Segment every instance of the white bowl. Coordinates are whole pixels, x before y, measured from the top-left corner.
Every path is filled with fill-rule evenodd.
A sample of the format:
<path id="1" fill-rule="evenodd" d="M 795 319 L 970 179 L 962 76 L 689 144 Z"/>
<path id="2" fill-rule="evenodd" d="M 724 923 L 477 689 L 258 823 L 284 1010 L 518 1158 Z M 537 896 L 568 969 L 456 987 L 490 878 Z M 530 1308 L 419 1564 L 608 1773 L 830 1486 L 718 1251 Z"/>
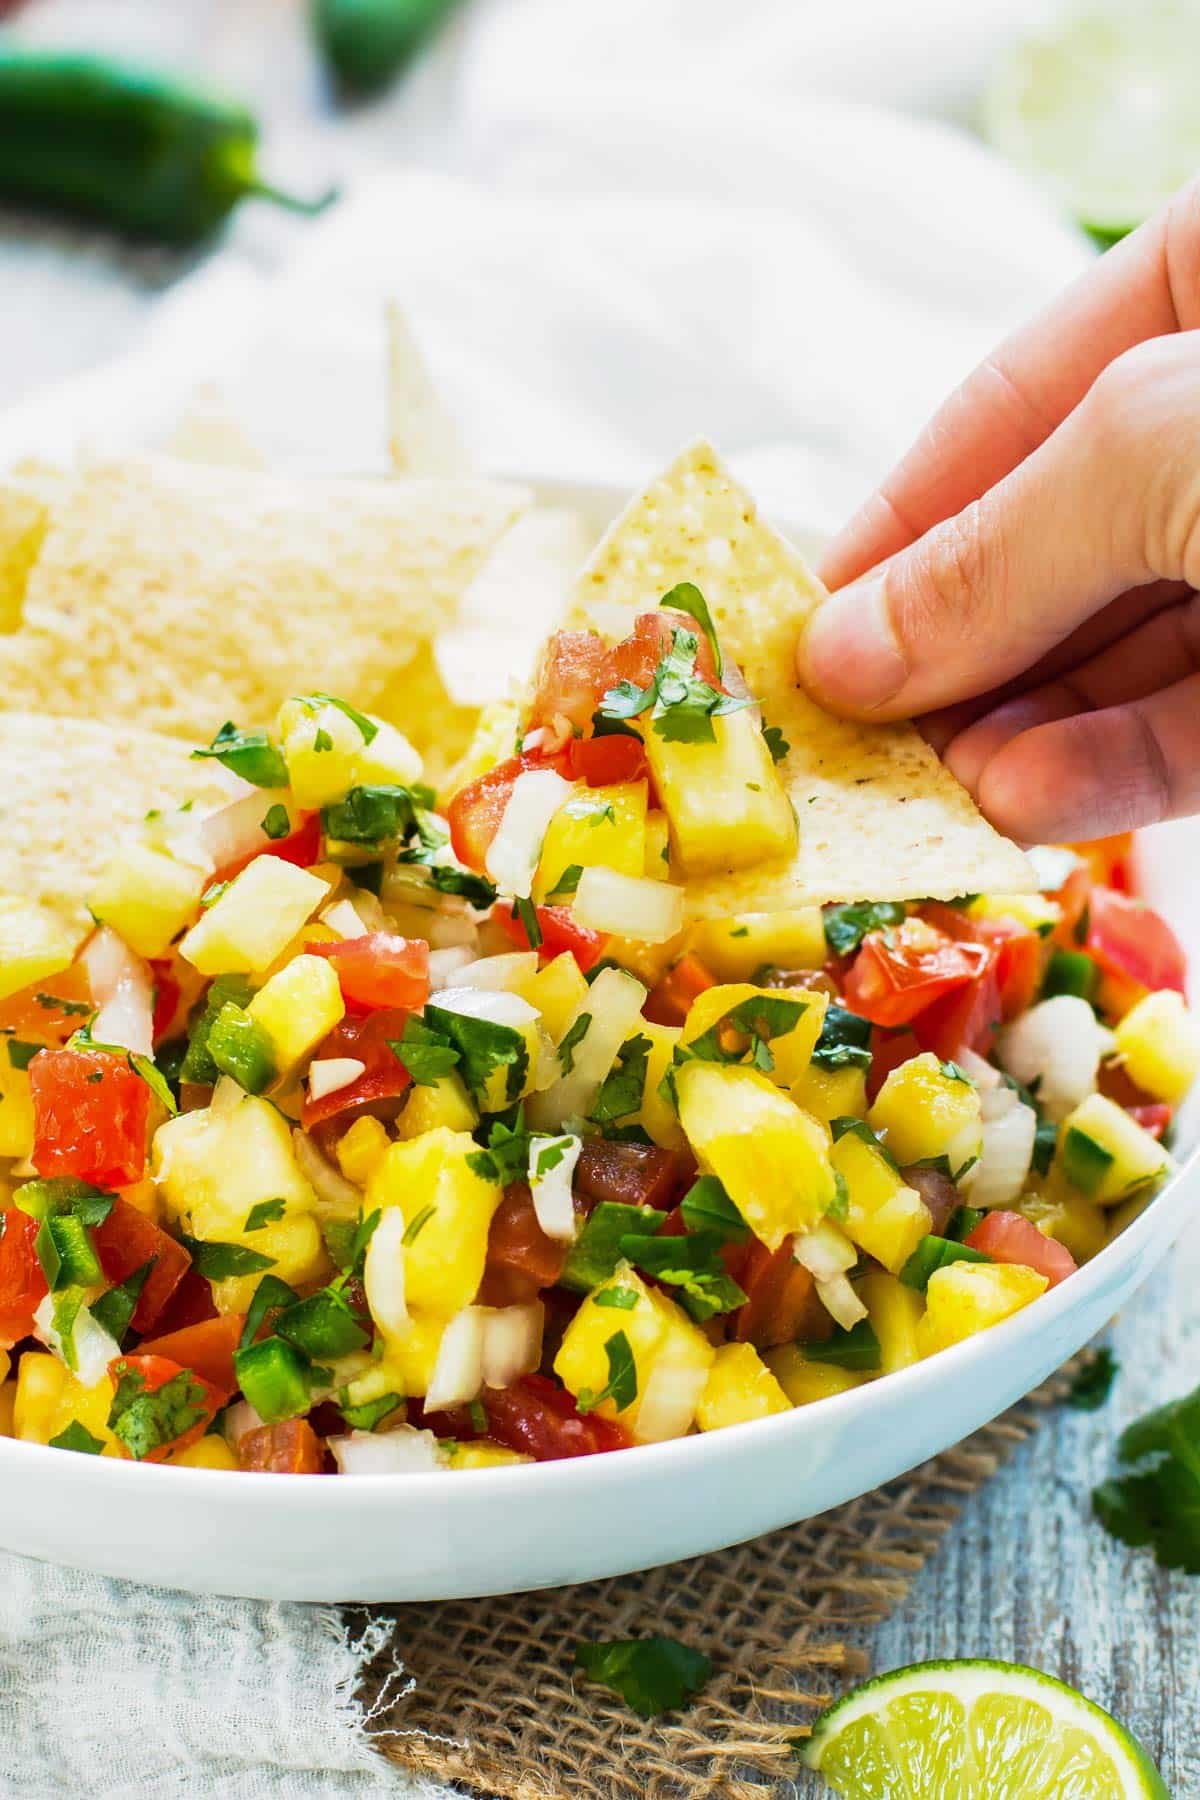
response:
<path id="1" fill-rule="evenodd" d="M 485 1471 L 304 1479 L 132 1464 L 0 1439 L 0 1547 L 149 1583 L 220 1594 L 308 1601 L 423 1601 L 523 1590 L 614 1576 L 714 1550 L 820 1513 L 898 1476 L 978 1428 L 1023 1396 L 1102 1329 L 1172 1246 L 1200 1199 L 1200 1169 L 1193 1155 L 1128 1231 L 1073 1277 L 1007 1323 L 913 1368 L 770 1420 L 616 1454 Z M 1148 834 L 1145 853 L 1147 895 L 1188 938 L 1200 855 L 1200 822 Z M 544 482 L 546 499 L 579 504 L 600 525 L 621 501 L 618 491 Z"/>

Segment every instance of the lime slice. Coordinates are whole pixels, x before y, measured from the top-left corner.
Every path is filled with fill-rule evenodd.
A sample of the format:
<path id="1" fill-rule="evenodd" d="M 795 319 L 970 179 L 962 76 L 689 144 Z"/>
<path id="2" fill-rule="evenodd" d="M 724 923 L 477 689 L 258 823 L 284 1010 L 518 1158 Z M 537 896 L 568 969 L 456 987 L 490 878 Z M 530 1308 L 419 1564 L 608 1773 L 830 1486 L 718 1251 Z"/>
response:
<path id="1" fill-rule="evenodd" d="M 1200 0 L 1111 0 L 1071 11 L 1055 25 L 1023 42 L 999 68 L 985 100 L 983 128 L 995 147 L 1050 189 L 1064 208 L 1100 238 L 1111 241 L 1144 220 L 1200 166 L 1200 109 L 1196 104 L 1195 72 L 1200 63 Z"/>
<path id="2" fill-rule="evenodd" d="M 828 1709 L 817 1721 L 803 1757 L 846 1800 L 1136 1800 L 1171 1800 L 1166 1787 L 1138 1742 L 1108 1714 L 1065 1685 L 1028 1667 L 973 1660 L 914 1665 L 876 1678 Z"/>

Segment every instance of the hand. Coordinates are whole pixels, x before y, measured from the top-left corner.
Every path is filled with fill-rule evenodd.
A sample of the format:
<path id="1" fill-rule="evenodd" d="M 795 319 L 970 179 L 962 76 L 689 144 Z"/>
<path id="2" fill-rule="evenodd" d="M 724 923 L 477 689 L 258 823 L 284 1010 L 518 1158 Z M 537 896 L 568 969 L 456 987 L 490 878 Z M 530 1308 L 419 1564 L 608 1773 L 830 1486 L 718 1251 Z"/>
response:
<path id="1" fill-rule="evenodd" d="M 798 652 L 800 680 L 831 710 L 874 721 L 922 715 L 922 728 L 997 827 L 1027 842 L 1087 839 L 1200 810 L 1200 596 L 1200 419 L 1200 186 L 1197 182 L 1114 250 L 979 367 L 934 417 L 910 452 L 827 551 L 821 573 L 837 593 L 820 609 Z"/>

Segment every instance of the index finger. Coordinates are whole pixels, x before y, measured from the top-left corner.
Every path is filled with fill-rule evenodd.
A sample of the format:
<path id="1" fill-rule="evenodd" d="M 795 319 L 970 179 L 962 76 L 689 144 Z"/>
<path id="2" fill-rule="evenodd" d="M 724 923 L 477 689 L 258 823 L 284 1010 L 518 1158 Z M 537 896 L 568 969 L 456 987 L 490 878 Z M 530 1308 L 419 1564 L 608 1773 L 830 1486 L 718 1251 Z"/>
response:
<path id="1" fill-rule="evenodd" d="M 985 493 L 1036 449 L 1077 405 L 1102 370 L 1120 354 L 1146 339 L 1200 326 L 1200 182 L 1193 182 L 1146 224 L 1105 255 L 1034 318 L 998 347 L 944 403 L 894 470 L 826 550 L 819 571 L 829 587 L 841 587 L 902 549 Z"/>

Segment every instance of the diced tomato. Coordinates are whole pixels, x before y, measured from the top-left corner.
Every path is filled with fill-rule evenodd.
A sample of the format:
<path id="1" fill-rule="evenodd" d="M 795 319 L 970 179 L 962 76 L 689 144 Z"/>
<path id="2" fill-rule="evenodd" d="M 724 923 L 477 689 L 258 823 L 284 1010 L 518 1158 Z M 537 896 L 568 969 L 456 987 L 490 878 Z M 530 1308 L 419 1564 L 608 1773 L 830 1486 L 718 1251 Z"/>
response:
<path id="1" fill-rule="evenodd" d="M 594 1414 L 579 1415 L 572 1396 L 547 1377 L 531 1373 L 504 1390 L 486 1389 L 482 1400 L 488 1417 L 490 1435 L 503 1445 L 541 1461 L 556 1460 L 624 1448 L 632 1441 L 622 1426 Z"/>
<path id="2" fill-rule="evenodd" d="M 523 1182 L 510 1183 L 493 1217 L 489 1231 L 486 1267 L 480 1294 L 480 1304 L 495 1306 L 524 1304 L 534 1299 L 540 1291 L 559 1281 L 569 1248 L 563 1241 L 546 1236 L 538 1222 L 529 1187 Z"/>
<path id="3" fill-rule="evenodd" d="M 1044 951 L 1044 942 L 1035 931 L 1018 928 L 997 936 L 995 969 L 1002 1017 L 1006 1022 L 1015 1018 L 1033 1004 L 1041 983 Z"/>
<path id="4" fill-rule="evenodd" d="M 640 689 L 648 686 L 661 660 L 671 649 L 675 631 L 681 629 L 695 634 L 700 642 L 694 668 L 700 678 L 712 686 L 719 687 L 711 646 L 691 616 L 674 610 L 661 608 L 656 611 L 638 616 L 632 633 L 614 648 L 609 657 L 607 687 L 628 680 Z"/>
<path id="5" fill-rule="evenodd" d="M 59 973 L 32 984 L 0 1002 L 0 1033 L 14 1036 L 23 1041 L 60 1045 L 68 1039 L 94 1009 L 87 971 L 82 963 L 76 962 Z"/>
<path id="6" fill-rule="evenodd" d="M 324 1470 L 325 1455 L 323 1443 L 306 1419 L 295 1418 L 243 1432 L 237 1444 L 238 1463 L 241 1470 L 285 1474 L 321 1474 Z"/>
<path id="7" fill-rule="evenodd" d="M 15 1206 L 0 1214 L 0 1350 L 6 1350 L 32 1332 L 34 1312 L 48 1291 L 48 1285 L 34 1247 L 41 1224 Z"/>
<path id="8" fill-rule="evenodd" d="M 28 1065 L 35 1125 L 32 1161 L 40 1176 L 74 1175 L 102 1187 L 120 1187 L 138 1181 L 144 1172 L 150 1089 L 124 1058 L 104 1051 L 63 1049 L 42 1051 Z"/>
<path id="9" fill-rule="evenodd" d="M 581 972 L 586 974 L 601 959 L 607 939 L 601 934 L 576 923 L 569 908 L 558 906 L 536 906 L 535 912 L 542 940 L 538 951 L 543 962 L 551 961 L 565 951 L 574 956 Z M 509 902 L 499 902 L 492 916 L 512 942 L 522 949 L 528 949 L 530 944 L 523 920 L 513 910 Z"/>
<path id="10" fill-rule="evenodd" d="M 957 941 L 922 918 L 913 916 L 894 928 L 868 934 L 847 974 L 845 988 L 847 1003 L 853 1011 L 877 1024 L 888 1026 L 907 1024 L 942 996 L 979 978 L 990 963 L 990 952 L 981 944 Z"/>
<path id="11" fill-rule="evenodd" d="M 866 1077 L 867 1098 L 872 1104 L 890 1072 L 920 1053 L 921 1046 L 911 1028 L 891 1031 L 876 1027 L 871 1033 L 872 1061 Z"/>
<path id="12" fill-rule="evenodd" d="M 153 1041 L 156 1046 L 165 1039 L 176 1019 L 181 995 L 181 987 L 174 974 L 171 960 L 155 959 L 150 964 L 154 979 L 154 998 L 152 1031 Z"/>
<path id="13" fill-rule="evenodd" d="M 716 985 L 714 978 L 699 958 L 689 953 L 681 957 L 656 984 L 650 993 L 643 1009 L 646 1018 L 655 1023 L 666 1025 L 679 1025 L 683 1023 L 694 1000 L 703 992 Z"/>
<path id="14" fill-rule="evenodd" d="M 1173 1108 L 1166 1103 L 1156 1102 L 1143 1105 L 1136 1105 L 1129 1108 L 1130 1113 L 1136 1122 L 1155 1139 L 1161 1140 L 1171 1123 L 1173 1116 Z"/>
<path id="15" fill-rule="evenodd" d="M 351 1058 L 364 1062 L 364 1074 L 354 1082 L 315 1101 L 305 1098 L 301 1123 L 305 1130 L 336 1116 L 344 1126 L 351 1121 L 343 1115 L 361 1113 L 398 1099 L 411 1083 L 408 1073 L 390 1048 L 390 1041 L 400 1041 L 408 1015 L 405 1009 L 379 1009 L 361 1016 L 347 1015 L 322 1042 L 316 1054 L 323 1059 Z"/>
<path id="16" fill-rule="evenodd" d="M 934 1234 L 943 1235 L 951 1218 L 961 1203 L 961 1196 L 955 1183 L 947 1174 L 935 1169 L 913 1164 L 900 1170 L 902 1178 L 907 1185 L 917 1191 L 930 1214 L 931 1223 L 929 1229 Z"/>
<path id="17" fill-rule="evenodd" d="M 153 1265 L 141 1290 L 131 1322 L 134 1329 L 143 1334 L 156 1326 L 190 1267 L 191 1258 L 185 1248 L 138 1209 L 118 1196 L 107 1218 L 93 1229 L 93 1240 L 104 1274 L 110 1285 L 119 1285 L 149 1261 Z"/>
<path id="18" fill-rule="evenodd" d="M 594 1204 L 605 1201 L 629 1205 L 648 1205 L 664 1210 L 669 1209 L 681 1187 L 695 1171 L 690 1157 L 679 1152 L 652 1146 L 593 1138 L 584 1138 L 576 1168 L 575 1184 L 582 1197 Z"/>
<path id="19" fill-rule="evenodd" d="M 543 654 L 531 708 L 531 725 L 544 726 L 564 717 L 576 730 L 583 732 L 590 728 L 592 716 L 605 690 L 611 683 L 608 677 L 609 653 L 601 638 L 591 632 L 558 632 L 550 640 Z"/>
<path id="20" fill-rule="evenodd" d="M 229 881 L 260 855 L 267 854 L 300 867 L 308 868 L 319 861 L 321 852 L 321 832 L 320 813 L 315 811 L 302 816 L 302 823 L 290 835 L 278 840 L 267 840 L 259 847 L 221 867 L 213 877 L 214 883 Z"/>
<path id="21" fill-rule="evenodd" d="M 944 995 L 914 1018 L 911 1026 L 922 1049 L 932 1051 L 942 1059 L 951 1059 L 965 1048 L 985 1057 L 989 1053 L 1002 1018 L 1002 1009 L 996 956 L 980 945 L 986 960 L 978 977 Z"/>
<path id="22" fill-rule="evenodd" d="M 402 1008 L 414 1010 L 423 1006 L 429 994 L 429 945 L 422 939 L 408 939 L 387 931 L 374 931 L 355 938 L 309 943 L 309 951 L 333 962 L 345 1000 L 353 1009 Z"/>
<path id="23" fill-rule="evenodd" d="M 160 1462 L 171 1453 L 187 1448 L 205 1434 L 213 1418 L 229 1398 L 229 1393 L 214 1386 L 201 1375 L 184 1370 L 175 1361 L 156 1355 L 136 1353 L 115 1358 L 110 1362 L 108 1371 L 115 1387 L 125 1373 L 141 1376 L 145 1392 L 152 1394 L 182 1373 L 187 1373 L 195 1392 L 193 1396 L 194 1406 L 203 1409 L 202 1416 L 175 1438 L 149 1452 L 143 1461 Z"/>
<path id="24" fill-rule="evenodd" d="M 163 1336 L 218 1317 L 213 1301 L 211 1283 L 190 1265 L 159 1315 L 153 1322 L 153 1328 Z"/>
<path id="25" fill-rule="evenodd" d="M 1068 847 L 1084 859 L 1087 864 L 1093 881 L 1126 894 L 1137 893 L 1135 861 L 1135 839 L 1132 831 L 1085 843 L 1072 844 Z"/>
<path id="26" fill-rule="evenodd" d="M 1165 920 L 1144 903 L 1106 887 L 1094 887 L 1089 904 L 1086 948 L 1105 973 L 1131 985 L 1141 992 L 1171 989 L 1185 995 L 1186 958 L 1181 943 Z"/>
<path id="27" fill-rule="evenodd" d="M 795 1261 L 790 1239 L 772 1253 L 756 1238 L 737 1248 L 741 1255 L 730 1254 L 725 1261 L 730 1273 L 747 1294 L 747 1302 L 733 1314 L 732 1337 L 766 1350 L 798 1340 L 822 1340 L 831 1336 L 833 1321 L 815 1293 L 815 1282 L 809 1271 Z"/>
<path id="28" fill-rule="evenodd" d="M 484 872 L 487 852 L 496 833 L 516 781 L 521 774 L 534 769 L 557 766 L 555 758 L 546 759 L 533 752 L 506 759 L 459 790 L 450 801 L 446 810 L 453 849 L 460 862 L 479 873 Z"/>
<path id="29" fill-rule="evenodd" d="M 1077 1263 L 1065 1246 L 1041 1232 L 1032 1222 L 1015 1212 L 991 1210 L 964 1241 L 970 1247 L 984 1252 L 995 1262 L 1026 1266 L 1047 1277 L 1052 1288 L 1077 1270 Z"/>
<path id="30" fill-rule="evenodd" d="M 589 738 L 571 739 L 566 749 L 568 773 L 572 778 L 584 780 L 589 786 L 600 787 L 635 781 L 647 777 L 647 764 L 644 745 L 640 738 L 615 734 Z"/>
<path id="31" fill-rule="evenodd" d="M 244 1314 L 233 1313 L 218 1316 L 144 1341 L 139 1345 L 139 1355 L 163 1357 L 198 1374 L 215 1387 L 231 1392 L 238 1386 L 233 1360 L 245 1321 Z"/>

